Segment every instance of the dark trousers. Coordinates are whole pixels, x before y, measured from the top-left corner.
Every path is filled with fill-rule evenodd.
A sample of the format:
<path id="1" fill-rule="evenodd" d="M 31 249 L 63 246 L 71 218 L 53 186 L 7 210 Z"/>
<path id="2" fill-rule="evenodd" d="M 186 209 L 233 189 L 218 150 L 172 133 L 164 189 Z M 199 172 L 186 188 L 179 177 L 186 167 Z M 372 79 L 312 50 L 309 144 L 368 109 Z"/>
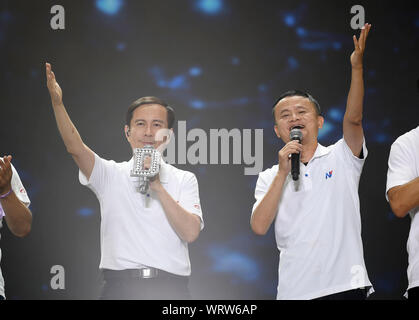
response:
<path id="1" fill-rule="evenodd" d="M 366 300 L 367 296 L 367 290 L 365 289 L 356 289 L 348 291 L 342 292 L 314 299 L 315 300 L 324 300 L 328 301 L 333 300 Z"/>
<path id="2" fill-rule="evenodd" d="M 131 273 L 125 271 L 103 270 L 103 275 L 104 281 L 100 298 L 102 300 L 190 300 L 191 298 L 188 287 L 188 283 L 189 277 L 175 275 L 159 270 L 158 277 L 146 279 L 135 277 L 133 277 Z"/>
<path id="3" fill-rule="evenodd" d="M 408 290 L 408 300 L 411 301 L 419 301 L 419 287 L 415 287 Z"/>

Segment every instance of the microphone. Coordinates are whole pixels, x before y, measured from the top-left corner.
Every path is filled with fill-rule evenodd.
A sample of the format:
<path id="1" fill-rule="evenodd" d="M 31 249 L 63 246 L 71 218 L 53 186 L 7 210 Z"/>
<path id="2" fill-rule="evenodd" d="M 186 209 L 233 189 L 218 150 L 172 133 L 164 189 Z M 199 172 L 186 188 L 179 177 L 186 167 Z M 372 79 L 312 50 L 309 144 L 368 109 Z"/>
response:
<path id="1" fill-rule="evenodd" d="M 299 179 L 300 169 L 300 153 L 296 154 L 291 154 L 291 172 L 293 180 L 296 181 Z M 302 140 L 302 133 L 300 129 L 296 128 L 295 128 L 291 130 L 290 135 L 290 140 L 292 141 L 297 139 L 300 144 Z"/>
<path id="2" fill-rule="evenodd" d="M 139 179 L 136 184 L 136 191 L 142 194 L 147 194 L 149 187 L 149 181 L 157 175 L 158 175 L 160 170 L 161 154 L 160 152 L 149 145 L 144 146 L 146 147 L 141 148 L 137 148 L 133 149 L 133 155 L 134 159 L 133 164 L 133 168 L 130 173 L 130 177 L 138 177 Z M 150 165 L 148 169 L 144 169 L 145 161 L 150 158 Z"/>

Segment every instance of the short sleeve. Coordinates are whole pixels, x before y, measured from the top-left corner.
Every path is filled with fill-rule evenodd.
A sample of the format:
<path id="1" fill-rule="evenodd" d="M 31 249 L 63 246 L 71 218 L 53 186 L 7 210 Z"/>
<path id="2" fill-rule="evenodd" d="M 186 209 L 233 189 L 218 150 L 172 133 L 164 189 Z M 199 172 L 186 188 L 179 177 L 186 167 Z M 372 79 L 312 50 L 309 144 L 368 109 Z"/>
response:
<path id="1" fill-rule="evenodd" d="M 88 187 L 94 191 L 97 195 L 102 194 L 107 186 L 109 185 L 108 182 L 110 179 L 109 174 L 110 176 L 110 170 L 114 162 L 112 161 L 105 160 L 101 158 L 95 153 L 94 161 L 95 161 L 93 169 L 89 180 L 79 169 L 79 180 L 81 184 Z"/>
<path id="2" fill-rule="evenodd" d="M 344 138 L 343 138 L 337 142 L 335 146 L 340 150 L 342 151 L 343 160 L 348 164 L 354 168 L 359 174 L 360 175 L 362 171 L 363 166 L 368 155 L 368 150 L 367 150 L 365 138 L 363 139 L 362 152 L 362 158 L 355 156 L 350 148 Z"/>
<path id="3" fill-rule="evenodd" d="M 13 171 L 12 179 L 12 183 L 11 181 L 13 191 L 16 195 L 20 201 L 24 203 L 26 207 L 30 207 L 30 200 L 18 174 L 16 170 L 12 164 L 12 173 Z"/>
<path id="4" fill-rule="evenodd" d="M 197 181 L 196 177 L 192 172 L 188 172 L 185 176 L 182 182 L 180 195 L 179 200 L 179 205 L 187 211 L 200 217 L 201 223 L 201 231 L 204 227 L 204 224 L 202 211 L 200 202 L 198 181 Z"/>
<path id="5" fill-rule="evenodd" d="M 11 186 L 13 191 L 19 200 L 28 208 L 30 204 L 30 200 L 18 174 L 16 170 L 13 165 L 14 164 L 11 164 L 12 172 L 12 177 Z M 5 215 L 0 203 L 0 222 L 4 215 Z M 1 162 L 3 160 L 1 159 L 0 159 Z"/>
<path id="6" fill-rule="evenodd" d="M 409 149 L 403 145 L 403 141 L 401 139 L 397 139 L 393 144 L 390 151 L 388 163 L 388 167 L 386 189 L 386 198 L 388 202 L 387 194 L 390 189 L 396 186 L 403 185 L 415 179 L 417 176 L 414 169 L 414 157 L 410 154 Z"/>
<path id="7" fill-rule="evenodd" d="M 269 188 L 270 184 L 268 184 L 265 174 L 265 172 L 260 172 L 262 173 L 259 173 L 258 179 L 256 184 L 255 193 L 254 195 L 256 200 L 253 206 L 252 212 L 252 216 L 257 207 L 263 199 Z"/>

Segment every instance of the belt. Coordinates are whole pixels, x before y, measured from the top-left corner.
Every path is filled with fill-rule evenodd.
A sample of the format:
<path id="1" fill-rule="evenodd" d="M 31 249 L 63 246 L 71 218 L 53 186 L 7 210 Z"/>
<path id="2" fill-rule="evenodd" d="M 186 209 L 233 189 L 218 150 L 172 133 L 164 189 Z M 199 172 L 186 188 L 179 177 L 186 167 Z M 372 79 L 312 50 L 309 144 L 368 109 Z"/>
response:
<path id="1" fill-rule="evenodd" d="M 168 278 L 185 279 L 189 278 L 187 276 L 183 276 L 177 275 L 155 268 L 149 267 L 137 269 L 113 270 L 105 269 L 102 270 L 105 280 L 114 279 L 145 279 L 164 278 Z"/>

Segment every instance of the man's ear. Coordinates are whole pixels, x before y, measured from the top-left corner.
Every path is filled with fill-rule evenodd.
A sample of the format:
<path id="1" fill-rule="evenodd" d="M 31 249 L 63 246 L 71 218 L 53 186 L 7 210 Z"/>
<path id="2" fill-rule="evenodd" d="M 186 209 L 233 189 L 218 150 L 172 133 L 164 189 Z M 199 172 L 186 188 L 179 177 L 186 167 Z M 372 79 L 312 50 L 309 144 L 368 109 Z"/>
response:
<path id="1" fill-rule="evenodd" d="M 323 116 L 319 116 L 317 117 L 318 125 L 318 129 L 322 129 L 324 124 L 324 118 Z"/>
<path id="2" fill-rule="evenodd" d="M 126 138 L 129 140 L 130 134 L 130 129 L 128 125 L 125 125 L 124 131 L 125 131 Z"/>
<path id="3" fill-rule="evenodd" d="M 275 125 L 274 128 L 274 130 L 278 138 L 281 138 L 279 133 L 279 129 L 277 125 Z"/>

